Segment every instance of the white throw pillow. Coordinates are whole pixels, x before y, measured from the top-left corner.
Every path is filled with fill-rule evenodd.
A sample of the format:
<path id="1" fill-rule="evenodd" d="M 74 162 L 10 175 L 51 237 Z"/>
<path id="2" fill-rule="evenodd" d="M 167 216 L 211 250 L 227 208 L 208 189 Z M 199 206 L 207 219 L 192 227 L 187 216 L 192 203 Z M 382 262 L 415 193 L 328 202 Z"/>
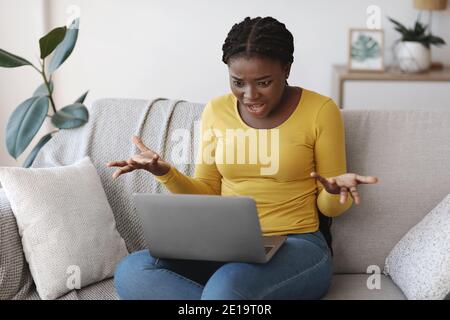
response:
<path id="1" fill-rule="evenodd" d="M 85 157 L 72 165 L 44 168 L 0 167 L 0 179 L 16 219 L 22 242 L 23 250 L 38 292 L 41 299 L 55 299 L 74 289 L 78 289 L 107 278 L 112 277 L 117 263 L 128 254 L 125 243 L 117 231 L 114 217 L 97 172 L 89 157 Z"/>
<path id="2" fill-rule="evenodd" d="M 406 235 L 400 240 L 392 250 L 386 259 L 383 273 L 390 276 L 394 282 L 403 292 L 408 299 L 433 300 L 440 300 L 445 298 L 450 291 L 450 193 L 429 213 L 416 225 L 408 231 Z"/>

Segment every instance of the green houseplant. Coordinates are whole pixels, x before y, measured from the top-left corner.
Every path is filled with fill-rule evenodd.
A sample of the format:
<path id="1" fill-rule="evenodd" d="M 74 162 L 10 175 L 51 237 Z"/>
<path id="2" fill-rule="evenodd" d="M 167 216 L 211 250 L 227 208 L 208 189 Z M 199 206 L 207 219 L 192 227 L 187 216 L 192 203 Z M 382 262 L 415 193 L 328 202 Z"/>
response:
<path id="1" fill-rule="evenodd" d="M 60 67 L 73 51 L 78 37 L 79 19 L 73 20 L 69 27 L 59 27 L 52 30 L 39 40 L 40 54 L 40 69 L 25 59 L 4 50 L 0 49 L 0 67 L 13 68 L 24 66 L 30 66 L 42 76 L 43 82 L 34 92 L 32 97 L 22 102 L 13 112 L 8 121 L 6 132 L 6 145 L 9 154 L 16 159 L 24 152 L 41 127 L 46 117 L 50 117 L 52 123 L 57 129 L 43 136 L 32 150 L 22 165 L 27 168 L 31 166 L 40 149 L 46 144 L 59 129 L 70 129 L 84 125 L 88 120 L 89 116 L 87 108 L 83 104 L 88 92 L 87 91 L 71 104 L 57 110 L 53 97 L 53 87 L 52 74 Z M 48 115 L 49 105 L 53 111 L 52 115 Z M 50 60 L 49 65 L 46 60 Z"/>
<path id="2" fill-rule="evenodd" d="M 430 68 L 431 60 L 431 51 L 430 49 L 432 45 L 439 46 L 444 45 L 445 42 L 442 38 L 432 35 L 431 32 L 427 32 L 428 26 L 421 23 L 418 18 L 413 28 L 408 28 L 399 22 L 391 18 L 387 18 L 395 25 L 395 30 L 401 34 L 401 39 L 397 40 L 395 44 L 395 55 L 399 63 L 400 69 L 405 72 L 421 72 L 426 71 Z"/>

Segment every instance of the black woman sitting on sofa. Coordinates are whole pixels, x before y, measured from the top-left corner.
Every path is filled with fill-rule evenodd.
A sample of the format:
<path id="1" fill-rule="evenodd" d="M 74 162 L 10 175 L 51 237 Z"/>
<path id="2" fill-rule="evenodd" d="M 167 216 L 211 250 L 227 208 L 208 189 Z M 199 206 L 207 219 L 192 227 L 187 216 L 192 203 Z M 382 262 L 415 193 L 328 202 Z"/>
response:
<path id="1" fill-rule="evenodd" d="M 113 179 L 137 169 L 144 169 L 151 173 L 173 193 L 186 194 L 240 195 L 253 197 L 256 203 L 263 235 L 287 235 L 287 240 L 274 257 L 266 264 L 160 259 L 153 258 L 147 250 L 132 253 L 121 261 L 115 272 L 115 286 L 120 299 L 217 299 L 319 299 L 328 292 L 333 272 L 331 251 L 319 227 L 319 214 L 329 217 L 339 216 L 355 203 L 361 203 L 356 185 L 377 183 L 377 177 L 346 173 L 344 126 L 340 111 L 332 99 L 301 87 L 291 86 L 287 83 L 293 60 L 293 37 L 284 24 L 271 17 L 246 18 L 232 27 L 223 45 L 223 61 L 228 67 L 231 93 L 211 99 L 204 108 L 201 119 L 202 133 L 212 130 L 209 135 L 202 135 L 193 178 L 185 175 L 144 145 L 140 137 L 133 136 L 132 140 L 141 152 L 127 160 L 108 162 L 109 167 L 119 167 L 113 174 Z M 278 160 L 270 169 L 257 156 L 252 163 L 233 163 L 224 160 L 228 149 L 224 148 L 223 137 L 228 129 L 244 131 L 253 130 L 258 133 L 271 133 L 279 139 L 272 141 L 272 152 L 275 143 Z M 250 145 L 236 147 L 237 156 L 251 154 Z"/>

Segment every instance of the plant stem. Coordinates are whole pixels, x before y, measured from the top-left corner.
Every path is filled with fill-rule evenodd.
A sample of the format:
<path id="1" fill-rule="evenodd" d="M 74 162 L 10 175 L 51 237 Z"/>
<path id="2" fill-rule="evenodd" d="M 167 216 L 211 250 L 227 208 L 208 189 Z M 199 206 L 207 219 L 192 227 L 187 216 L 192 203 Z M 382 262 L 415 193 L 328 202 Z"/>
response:
<path id="1" fill-rule="evenodd" d="M 58 112 L 56 110 L 56 109 L 54 101 L 52 95 L 53 94 L 51 90 L 50 89 L 50 83 L 47 79 L 45 71 L 45 60 L 43 60 L 42 65 L 42 72 L 40 72 L 43 78 L 49 94 L 48 98 L 49 97 L 54 113 Z"/>
<path id="2" fill-rule="evenodd" d="M 41 74 L 41 71 L 32 64 L 31 63 L 31 67 L 32 67 L 38 72 Z"/>

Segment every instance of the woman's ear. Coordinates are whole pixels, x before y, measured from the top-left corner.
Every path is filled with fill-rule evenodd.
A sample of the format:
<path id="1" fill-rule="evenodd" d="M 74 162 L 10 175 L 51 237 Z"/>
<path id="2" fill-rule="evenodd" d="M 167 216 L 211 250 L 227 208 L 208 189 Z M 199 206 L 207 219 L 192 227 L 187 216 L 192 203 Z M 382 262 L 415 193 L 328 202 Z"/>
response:
<path id="1" fill-rule="evenodd" d="M 289 77 L 290 72 L 291 68 L 291 64 L 292 65 L 290 62 L 288 65 L 287 63 L 284 67 L 284 71 L 286 79 L 290 78 Z"/>

